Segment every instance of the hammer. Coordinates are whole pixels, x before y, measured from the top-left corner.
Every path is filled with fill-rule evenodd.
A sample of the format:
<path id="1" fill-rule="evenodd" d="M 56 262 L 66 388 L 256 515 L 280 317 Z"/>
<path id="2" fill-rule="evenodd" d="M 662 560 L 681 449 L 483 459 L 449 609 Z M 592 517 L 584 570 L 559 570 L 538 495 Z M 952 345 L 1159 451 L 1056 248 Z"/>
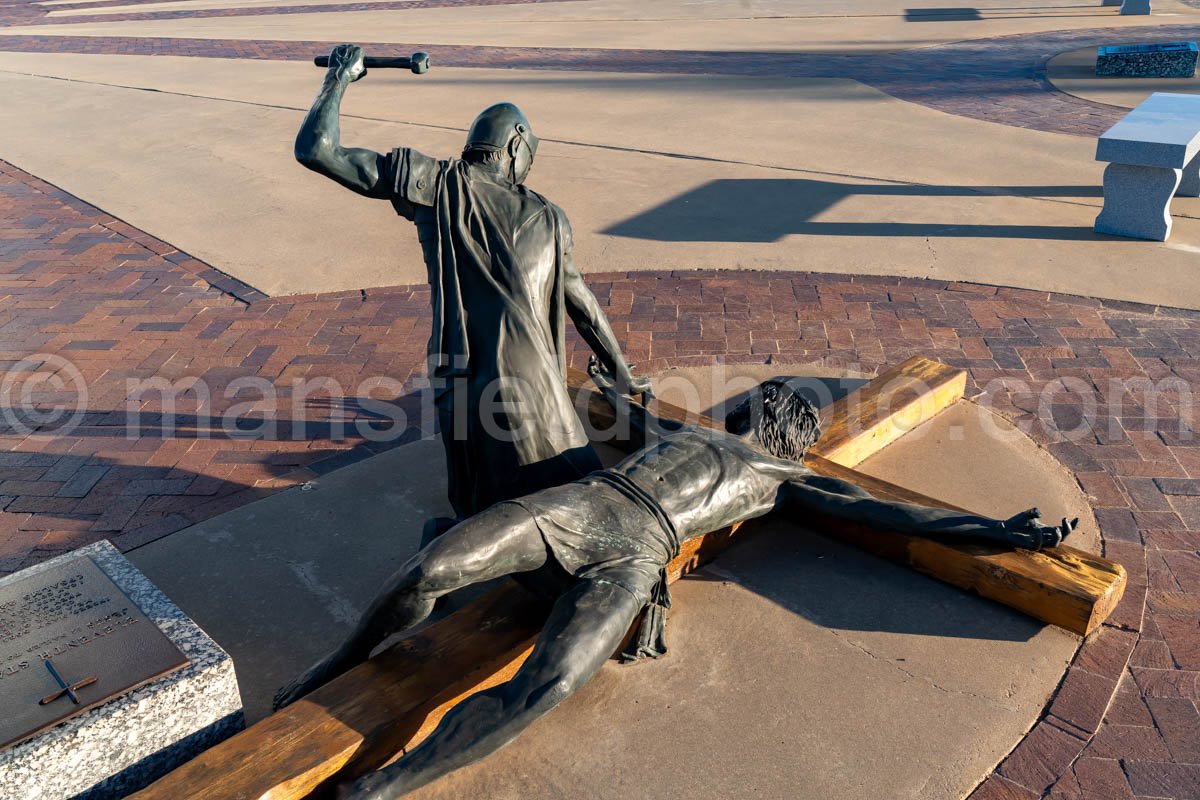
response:
<path id="1" fill-rule="evenodd" d="M 429 70 L 429 55 L 424 52 L 416 52 L 410 57 L 363 57 L 365 69 L 388 68 L 400 68 L 409 69 L 416 74 L 423 74 Z M 314 64 L 319 67 L 329 67 L 329 56 L 318 56 L 314 58 Z"/>

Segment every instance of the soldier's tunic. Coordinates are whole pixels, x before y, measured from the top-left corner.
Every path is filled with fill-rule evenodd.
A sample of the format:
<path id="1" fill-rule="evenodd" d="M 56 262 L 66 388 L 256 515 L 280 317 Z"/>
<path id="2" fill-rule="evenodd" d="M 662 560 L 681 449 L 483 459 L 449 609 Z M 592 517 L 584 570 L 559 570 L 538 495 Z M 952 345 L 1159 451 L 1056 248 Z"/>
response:
<path id="1" fill-rule="evenodd" d="M 437 161 L 410 148 L 393 149 L 389 161 L 392 202 L 398 213 L 416 223 L 432 290 L 433 325 L 428 348 L 430 376 L 448 463 L 450 501 L 460 519 L 471 515 L 496 502 L 573 480 L 601 466 L 571 405 L 565 384 L 565 279 L 571 269 L 571 229 L 563 211 L 536 193 L 460 160 Z"/>

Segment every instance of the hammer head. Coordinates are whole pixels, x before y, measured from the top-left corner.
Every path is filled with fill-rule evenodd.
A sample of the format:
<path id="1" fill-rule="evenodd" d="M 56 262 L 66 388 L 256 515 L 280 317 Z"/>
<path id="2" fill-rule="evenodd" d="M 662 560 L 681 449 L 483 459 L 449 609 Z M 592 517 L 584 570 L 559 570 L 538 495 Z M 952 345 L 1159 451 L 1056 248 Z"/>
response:
<path id="1" fill-rule="evenodd" d="M 415 52 L 410 59 L 412 72 L 416 74 L 422 74 L 428 71 L 429 67 L 429 57 L 428 53 L 422 52 Z"/>

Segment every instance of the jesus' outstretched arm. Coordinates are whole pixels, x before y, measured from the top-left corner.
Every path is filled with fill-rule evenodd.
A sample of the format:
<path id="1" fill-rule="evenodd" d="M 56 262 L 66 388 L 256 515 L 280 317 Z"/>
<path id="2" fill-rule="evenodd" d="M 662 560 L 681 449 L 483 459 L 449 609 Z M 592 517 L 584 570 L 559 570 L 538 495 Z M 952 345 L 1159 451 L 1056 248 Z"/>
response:
<path id="1" fill-rule="evenodd" d="M 858 486 L 838 479 L 813 475 L 794 478 L 781 487 L 781 501 L 794 519 L 803 521 L 806 511 L 826 515 L 927 538 L 947 538 L 976 539 L 1035 550 L 1056 546 L 1076 528 L 1079 519 L 1063 519 L 1057 527 L 1040 524 L 1040 512 L 1034 507 L 1004 521 L 960 511 L 929 507 L 895 501 L 877 499 Z"/>

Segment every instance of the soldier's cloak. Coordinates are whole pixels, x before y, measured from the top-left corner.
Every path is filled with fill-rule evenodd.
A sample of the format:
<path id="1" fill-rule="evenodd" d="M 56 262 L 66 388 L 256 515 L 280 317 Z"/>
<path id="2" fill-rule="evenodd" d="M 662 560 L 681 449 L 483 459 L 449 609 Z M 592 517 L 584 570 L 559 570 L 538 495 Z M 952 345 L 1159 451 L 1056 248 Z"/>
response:
<path id="1" fill-rule="evenodd" d="M 565 390 L 566 271 L 570 269 L 571 229 L 563 212 L 538 194 L 461 160 L 436 161 L 408 148 L 392 152 L 393 202 L 399 213 L 417 222 L 429 278 L 433 318 L 429 347 L 429 366 L 451 469 L 451 497 L 457 494 L 465 512 L 474 513 L 494 502 L 576 478 L 600 466 Z"/>

